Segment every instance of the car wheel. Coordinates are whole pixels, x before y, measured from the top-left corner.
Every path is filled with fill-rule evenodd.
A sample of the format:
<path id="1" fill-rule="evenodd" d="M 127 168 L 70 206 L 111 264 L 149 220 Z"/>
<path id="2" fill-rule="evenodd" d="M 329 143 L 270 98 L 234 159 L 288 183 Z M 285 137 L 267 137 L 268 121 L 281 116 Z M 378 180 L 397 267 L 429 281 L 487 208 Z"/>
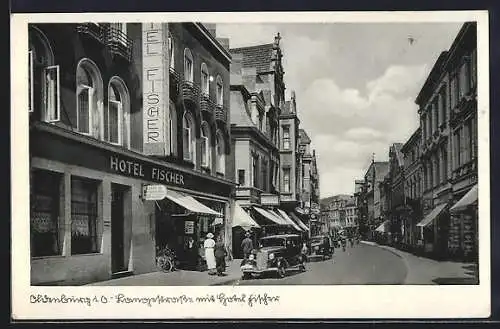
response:
<path id="1" fill-rule="evenodd" d="M 286 270 L 285 265 L 281 263 L 278 267 L 277 272 L 277 276 L 280 278 L 284 278 L 286 275 Z"/>
<path id="2" fill-rule="evenodd" d="M 244 273 L 242 276 L 242 280 L 246 280 L 250 279 L 251 275 L 248 273 Z"/>

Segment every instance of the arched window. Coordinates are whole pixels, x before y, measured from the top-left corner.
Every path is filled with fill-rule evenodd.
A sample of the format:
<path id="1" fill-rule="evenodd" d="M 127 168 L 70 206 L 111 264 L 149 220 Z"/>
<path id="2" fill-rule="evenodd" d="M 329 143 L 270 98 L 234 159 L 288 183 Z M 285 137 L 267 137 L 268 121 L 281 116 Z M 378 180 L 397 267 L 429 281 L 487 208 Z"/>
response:
<path id="1" fill-rule="evenodd" d="M 187 47 L 184 51 L 184 80 L 192 83 L 193 81 L 193 57 L 190 50 Z"/>
<path id="2" fill-rule="evenodd" d="M 218 173 L 225 174 L 225 145 L 224 138 L 221 132 L 219 130 L 216 135 L 216 170 Z"/>
<path id="3" fill-rule="evenodd" d="M 202 166 L 205 167 L 210 168 L 211 166 L 211 158 L 210 137 L 210 130 L 209 126 L 207 122 L 203 122 L 201 126 L 201 144 Z"/>
<path id="4" fill-rule="evenodd" d="M 223 93 L 224 91 L 222 78 L 219 76 L 217 76 L 216 83 L 216 101 L 218 106 L 222 106 L 223 104 Z"/>
<path id="5" fill-rule="evenodd" d="M 104 126 L 106 139 L 108 142 L 130 148 L 130 105 L 128 89 L 122 79 L 115 76 L 110 79 L 108 90 L 108 107 L 106 115 L 104 116 L 105 122 Z"/>
<path id="6" fill-rule="evenodd" d="M 174 63 L 175 65 L 175 58 L 174 54 L 175 46 L 173 38 L 170 33 L 168 36 L 169 58 L 170 61 L 168 66 L 173 69 L 175 68 Z"/>
<path id="7" fill-rule="evenodd" d="M 28 70 L 28 104 L 29 112 L 34 112 L 34 108 L 38 108 L 38 104 L 44 104 L 41 108 L 41 119 L 48 122 L 55 122 L 60 120 L 60 90 L 59 65 L 54 65 L 54 55 L 48 39 L 41 31 L 36 28 L 31 28 L 29 35 Z M 35 92 L 38 90 L 42 91 L 39 99 L 38 96 L 35 105 Z"/>
<path id="8" fill-rule="evenodd" d="M 195 163 L 195 131 L 194 129 L 195 125 L 192 116 L 189 112 L 185 112 L 183 120 L 183 159 Z"/>
<path id="9" fill-rule="evenodd" d="M 204 63 L 202 63 L 201 68 L 201 86 L 202 94 L 206 96 L 210 95 L 209 94 L 209 75 L 207 65 Z"/>
<path id="10" fill-rule="evenodd" d="M 101 118 L 102 112 L 102 80 L 101 75 L 95 63 L 88 59 L 82 59 L 78 65 L 76 76 L 77 112 L 77 120 L 76 124 L 78 132 L 96 137 L 100 137 L 103 126 Z"/>
<path id="11" fill-rule="evenodd" d="M 170 102 L 169 111 L 170 111 L 169 116 L 169 133 L 170 153 L 172 155 L 177 155 L 177 113 L 175 105 L 173 102 Z"/>

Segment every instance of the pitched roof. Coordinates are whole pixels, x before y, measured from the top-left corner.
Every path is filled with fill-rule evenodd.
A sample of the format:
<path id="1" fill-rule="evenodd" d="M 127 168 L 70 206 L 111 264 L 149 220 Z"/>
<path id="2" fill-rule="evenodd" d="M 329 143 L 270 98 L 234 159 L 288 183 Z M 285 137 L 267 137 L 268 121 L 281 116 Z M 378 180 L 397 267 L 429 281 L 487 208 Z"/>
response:
<path id="1" fill-rule="evenodd" d="M 273 53 L 273 46 L 272 42 L 271 44 L 265 44 L 253 46 L 245 47 L 235 48 L 229 49 L 231 54 L 243 54 L 242 66 L 246 68 L 252 67 L 256 68 L 257 73 L 267 72 L 271 70 L 272 57 Z"/>
<path id="2" fill-rule="evenodd" d="M 300 143 L 302 144 L 306 144 L 311 143 L 311 140 L 307 134 L 304 129 L 299 129 Z"/>

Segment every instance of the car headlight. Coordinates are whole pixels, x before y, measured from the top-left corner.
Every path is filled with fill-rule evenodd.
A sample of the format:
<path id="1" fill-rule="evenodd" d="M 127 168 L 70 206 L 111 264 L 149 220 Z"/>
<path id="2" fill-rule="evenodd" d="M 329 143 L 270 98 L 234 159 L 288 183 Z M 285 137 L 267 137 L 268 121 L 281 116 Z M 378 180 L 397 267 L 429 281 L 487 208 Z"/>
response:
<path id="1" fill-rule="evenodd" d="M 270 253 L 272 254 L 269 254 L 269 259 L 272 260 L 276 257 L 275 256 L 274 253 Z"/>
<path id="2" fill-rule="evenodd" d="M 249 260 L 254 260 L 255 256 L 252 254 L 249 255 Z"/>
<path id="3" fill-rule="evenodd" d="M 319 246 L 315 246 L 315 250 L 319 250 L 320 249 Z"/>

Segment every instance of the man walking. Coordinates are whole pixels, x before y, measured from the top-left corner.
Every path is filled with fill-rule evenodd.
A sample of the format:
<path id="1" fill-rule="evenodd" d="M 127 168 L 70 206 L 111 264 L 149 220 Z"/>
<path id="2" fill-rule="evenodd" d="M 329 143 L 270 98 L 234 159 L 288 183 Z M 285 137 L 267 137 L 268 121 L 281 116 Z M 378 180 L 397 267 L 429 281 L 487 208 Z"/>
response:
<path id="1" fill-rule="evenodd" d="M 243 250 L 244 259 L 247 259 L 253 249 L 253 242 L 250 238 L 250 232 L 246 232 L 245 234 L 245 238 L 243 240 L 241 244 L 242 252 Z"/>

